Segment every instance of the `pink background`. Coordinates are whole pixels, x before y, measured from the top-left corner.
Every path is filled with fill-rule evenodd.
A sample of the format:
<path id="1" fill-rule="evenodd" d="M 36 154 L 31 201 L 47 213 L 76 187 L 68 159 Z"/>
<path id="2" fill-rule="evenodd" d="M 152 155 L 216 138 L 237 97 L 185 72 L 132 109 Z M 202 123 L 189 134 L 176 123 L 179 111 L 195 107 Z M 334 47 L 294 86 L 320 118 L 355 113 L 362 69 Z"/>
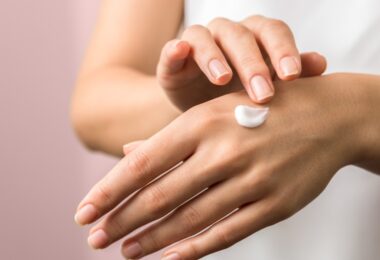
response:
<path id="1" fill-rule="evenodd" d="M 97 13 L 98 0 L 68 0 L 64 1 L 52 0 L 27 1 L 2 0 L 0 11 L 0 99 L 0 142 L 1 146 L 0 159 L 1 170 L 0 193 L 0 224 L 0 259 L 9 260 L 29 259 L 38 260 L 78 260 L 123 259 L 119 253 L 119 243 L 105 251 L 91 252 L 86 243 L 87 229 L 81 229 L 74 224 L 73 217 L 76 205 L 92 185 L 115 163 L 115 159 L 99 154 L 90 153 L 81 146 L 72 132 L 68 118 L 68 106 L 77 70 Z M 160 259 L 157 255 L 149 259 Z"/>

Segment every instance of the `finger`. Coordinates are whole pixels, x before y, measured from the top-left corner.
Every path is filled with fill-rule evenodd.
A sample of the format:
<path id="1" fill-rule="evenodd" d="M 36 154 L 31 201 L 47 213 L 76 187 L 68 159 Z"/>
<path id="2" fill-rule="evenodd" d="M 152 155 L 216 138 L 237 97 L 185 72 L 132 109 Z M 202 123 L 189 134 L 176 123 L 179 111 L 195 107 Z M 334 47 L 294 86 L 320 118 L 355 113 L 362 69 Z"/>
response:
<path id="1" fill-rule="evenodd" d="M 270 58 L 273 66 L 279 78 L 283 80 L 291 80 L 299 77 L 302 70 L 300 55 L 295 42 L 293 34 L 287 24 L 279 20 L 269 19 L 263 16 L 253 16 L 241 22 L 253 32 L 259 44 L 266 52 Z"/>
<path id="2" fill-rule="evenodd" d="M 123 151 L 124 155 L 127 155 L 139 146 L 145 141 L 141 140 L 139 141 L 134 141 L 127 144 L 123 145 Z"/>
<path id="3" fill-rule="evenodd" d="M 198 140 L 192 129 L 189 125 L 185 131 L 182 126 L 182 116 L 168 126 L 146 141 L 133 151 L 126 156 L 100 181 L 93 187 L 79 205 L 75 217 L 76 222 L 81 225 L 87 224 L 91 223 L 106 213 L 113 208 L 128 196 L 183 160 L 189 156 L 194 150 L 197 145 Z"/>
<path id="4" fill-rule="evenodd" d="M 310 53 L 305 53 L 301 54 L 302 68 L 302 77 L 310 77 L 322 75 L 325 71 L 327 67 L 327 62 L 325 57 L 315 52 L 308 52 Z"/>
<path id="5" fill-rule="evenodd" d="M 264 103 L 270 100 L 274 94 L 274 90 L 269 69 L 265 62 L 254 36 L 247 28 L 241 25 L 223 18 L 219 18 L 213 20 L 209 25 L 210 30 L 218 43 L 226 54 L 237 72 L 242 83 L 252 100 L 257 103 Z"/>
<path id="6" fill-rule="evenodd" d="M 217 223 L 202 233 L 177 244 L 165 252 L 162 259 L 199 259 L 202 257 L 227 248 L 231 246 L 252 234 L 264 228 L 281 220 L 283 218 L 277 215 L 273 208 L 273 203 L 267 200 L 260 200 L 260 201 L 246 205 L 227 217 Z M 174 258 L 175 255 L 178 258 Z"/>
<path id="7" fill-rule="evenodd" d="M 166 175 L 140 190 L 140 191 L 110 214 L 108 215 L 90 230 L 90 235 L 101 228 L 107 234 L 109 245 L 140 227 L 162 217 L 208 187 L 227 178 L 231 174 L 223 168 L 214 165 L 216 163 L 209 164 L 205 163 L 199 169 L 199 161 L 210 155 L 209 151 L 198 152 L 192 156 L 181 165 Z"/>
<path id="8" fill-rule="evenodd" d="M 182 36 L 182 40 L 186 41 L 190 44 L 191 48 L 191 54 L 193 59 L 209 80 L 212 83 L 216 85 L 224 85 L 228 83 L 232 78 L 232 70 L 219 47 L 216 43 L 208 29 L 202 26 L 198 25 L 193 25 L 185 30 Z"/>
<path id="9" fill-rule="evenodd" d="M 172 77 L 177 73 L 182 70 L 188 57 L 190 53 L 190 45 L 186 42 L 178 39 L 174 39 L 166 43 L 161 52 L 160 58 L 157 67 L 157 77 L 165 79 Z"/>
<path id="10" fill-rule="evenodd" d="M 171 214 L 162 220 L 150 226 L 146 229 L 123 242 L 123 255 L 128 258 L 140 257 L 157 251 L 173 243 L 195 234 L 224 217 L 243 204 L 253 200 L 258 196 L 259 190 L 254 190 L 242 185 L 242 179 L 238 178 L 232 178 L 227 181 L 219 183 L 180 207 Z M 138 244 L 140 248 L 140 256 L 132 255 L 131 248 L 136 248 Z"/>

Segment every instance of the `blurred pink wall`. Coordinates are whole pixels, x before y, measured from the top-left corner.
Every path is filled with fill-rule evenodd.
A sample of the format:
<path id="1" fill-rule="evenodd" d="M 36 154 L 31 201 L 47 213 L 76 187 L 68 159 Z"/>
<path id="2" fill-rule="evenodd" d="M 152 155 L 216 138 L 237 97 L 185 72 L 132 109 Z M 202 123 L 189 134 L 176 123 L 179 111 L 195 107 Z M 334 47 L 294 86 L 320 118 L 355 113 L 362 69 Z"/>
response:
<path id="1" fill-rule="evenodd" d="M 114 164 L 116 160 L 100 154 L 92 154 L 86 151 L 75 138 L 68 121 L 68 106 L 76 73 L 96 16 L 99 0 L 63 1 L 52 0 L 26 1 L 2 0 L 0 11 L 0 140 L 1 147 L 0 156 L 1 173 L 0 190 L 1 221 L 0 242 L 0 259 L 9 260 L 29 259 L 34 260 L 80 260 L 121 259 L 118 244 L 103 252 L 93 252 L 87 247 L 86 240 L 87 230 L 80 229 L 73 223 L 73 216 L 76 205 L 94 183 Z M 149 259 L 159 259 L 157 255 Z"/>

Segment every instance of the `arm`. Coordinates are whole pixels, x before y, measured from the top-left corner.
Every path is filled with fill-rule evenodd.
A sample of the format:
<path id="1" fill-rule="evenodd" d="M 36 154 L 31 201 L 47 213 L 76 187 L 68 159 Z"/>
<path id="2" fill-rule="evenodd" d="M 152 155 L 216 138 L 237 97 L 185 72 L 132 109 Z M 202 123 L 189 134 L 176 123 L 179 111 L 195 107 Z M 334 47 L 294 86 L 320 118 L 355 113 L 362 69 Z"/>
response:
<path id="1" fill-rule="evenodd" d="M 122 144 L 134 140 L 147 138 L 173 120 L 179 113 L 169 102 L 156 82 L 154 74 L 161 50 L 165 42 L 175 37 L 178 31 L 182 17 L 182 1 L 172 0 L 105 0 L 102 5 L 98 22 L 78 77 L 71 108 L 71 118 L 75 129 L 80 138 L 90 149 L 99 150 L 116 155 L 122 155 Z M 170 12 L 166 11 L 166 6 L 170 6 Z"/>

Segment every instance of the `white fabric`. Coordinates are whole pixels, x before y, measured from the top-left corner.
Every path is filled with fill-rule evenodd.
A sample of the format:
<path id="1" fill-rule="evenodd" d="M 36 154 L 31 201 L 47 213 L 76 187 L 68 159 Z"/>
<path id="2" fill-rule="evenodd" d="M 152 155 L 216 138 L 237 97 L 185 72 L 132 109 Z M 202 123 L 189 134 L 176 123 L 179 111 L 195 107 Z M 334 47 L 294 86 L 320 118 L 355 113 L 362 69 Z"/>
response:
<path id="1" fill-rule="evenodd" d="M 355 167 L 349 166 L 339 172 L 321 195 L 305 208 L 289 219 L 261 231 L 238 243 L 232 247 L 204 258 L 208 260 L 229 260 L 233 259 L 246 260 L 356 260 L 360 259 L 371 260 L 380 260 L 380 177 Z M 316 1 L 298 0 L 186 0 L 185 11 L 185 27 L 194 24 L 206 24 L 215 17 L 222 16 L 238 21 L 250 15 L 259 14 L 283 20 L 289 24 L 293 31 L 300 51 L 318 51 L 326 56 L 329 63 L 328 72 L 356 72 L 380 74 L 380 0 L 320 0 Z"/>

